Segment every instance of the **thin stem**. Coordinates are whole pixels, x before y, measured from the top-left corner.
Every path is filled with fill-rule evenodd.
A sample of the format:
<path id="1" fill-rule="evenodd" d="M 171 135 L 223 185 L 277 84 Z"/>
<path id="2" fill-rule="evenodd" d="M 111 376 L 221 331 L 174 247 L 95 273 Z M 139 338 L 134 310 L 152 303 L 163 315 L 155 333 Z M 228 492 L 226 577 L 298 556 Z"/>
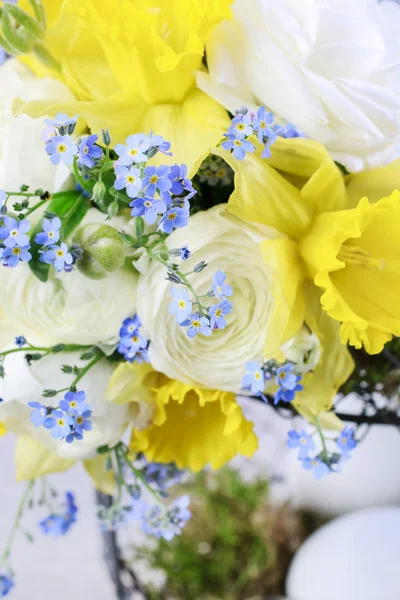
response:
<path id="1" fill-rule="evenodd" d="M 27 503 L 31 492 L 35 484 L 35 480 L 30 480 L 27 485 L 24 493 L 20 501 L 15 519 L 12 527 L 6 542 L 4 550 L 2 555 L 0 559 L 0 566 L 4 564 L 10 556 L 11 548 L 14 538 L 17 532 L 20 527 L 21 520 L 24 512 L 25 506 Z"/>
<path id="2" fill-rule="evenodd" d="M 102 359 L 104 355 L 99 350 L 96 355 L 85 367 L 80 370 L 79 374 L 74 380 L 71 385 L 71 387 L 75 387 L 79 381 L 83 378 L 94 365 Z"/>
<path id="3" fill-rule="evenodd" d="M 48 198 L 47 198 L 41 201 L 27 211 L 24 216 L 25 218 L 31 214 L 39 208 L 48 202 L 51 198 L 52 197 Z"/>
<path id="4" fill-rule="evenodd" d="M 50 347 L 36 347 L 28 344 L 20 348 L 17 348 L 10 350 L 5 351 L 0 353 L 0 358 L 16 352 L 24 352 L 28 354 L 32 351 L 39 352 L 44 352 L 48 355 L 54 351 L 54 346 Z M 92 346 L 76 345 L 72 344 L 70 345 L 65 345 L 63 348 L 63 352 L 73 352 L 86 349 Z"/>
<path id="5" fill-rule="evenodd" d="M 323 460 L 328 457 L 328 451 L 326 445 L 325 439 L 323 433 L 319 420 L 319 419 L 318 415 L 315 419 L 315 425 L 316 425 L 323 448 L 323 454 L 322 452 Z"/>
<path id="6" fill-rule="evenodd" d="M 204 307 L 200 299 L 200 297 L 190 282 L 187 278 L 186 275 L 179 270 L 173 270 L 181 279 L 184 284 L 190 291 L 194 297 L 199 310 L 200 316 L 204 316 L 205 312 L 206 312 Z M 152 252 L 147 247 L 146 249 L 149 257 L 163 265 L 168 269 L 170 269 L 169 263 L 157 255 Z"/>
<path id="7" fill-rule="evenodd" d="M 10 192 L 6 191 L 5 193 L 10 197 L 22 197 L 26 198 L 31 197 L 39 197 L 39 195 L 35 193 L 21 192 Z"/>
<path id="8" fill-rule="evenodd" d="M 118 452 L 123 457 L 125 462 L 134 474 L 152 494 L 158 501 L 159 499 L 155 490 L 151 487 L 141 472 L 136 469 L 132 464 L 129 458 L 128 450 L 122 442 L 116 446 L 115 449 L 118 457 Z"/>

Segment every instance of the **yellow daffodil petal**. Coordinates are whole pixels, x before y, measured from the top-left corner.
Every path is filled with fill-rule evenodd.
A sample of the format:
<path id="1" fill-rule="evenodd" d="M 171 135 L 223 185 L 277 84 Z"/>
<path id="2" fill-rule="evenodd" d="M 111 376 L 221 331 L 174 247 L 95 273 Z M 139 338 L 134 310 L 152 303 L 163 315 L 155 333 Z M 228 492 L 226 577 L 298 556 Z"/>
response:
<path id="1" fill-rule="evenodd" d="M 146 105 L 139 99 L 134 99 L 121 95 L 93 102 L 81 101 L 69 102 L 33 101 L 25 104 L 19 101 L 14 102 L 14 112 L 19 113 L 23 112 L 34 118 L 63 112 L 67 114 L 78 114 L 84 118 L 91 131 L 100 135 L 102 129 L 108 126 L 114 144 L 123 143 L 129 134 L 153 131 L 171 142 L 172 158 L 160 153 L 153 159 L 153 163 L 186 163 L 189 176 L 193 176 L 202 162 L 221 138 L 229 120 L 224 109 L 198 89 L 193 89 L 181 103 L 173 104 Z"/>
<path id="2" fill-rule="evenodd" d="M 400 188 L 400 159 L 385 166 L 370 170 L 350 175 L 345 178 L 347 197 L 347 208 L 353 208 L 357 206 L 361 198 L 367 197 L 371 203 L 376 202 L 382 198 L 390 195 L 395 190 Z"/>
<path id="3" fill-rule="evenodd" d="M 321 300 L 322 306 L 331 317 L 342 322 L 341 337 L 343 343 L 349 343 L 359 349 L 363 345 L 368 353 L 375 354 L 381 351 L 385 342 L 391 339 L 392 335 L 400 335 L 400 306 L 397 300 L 400 288 L 400 248 L 397 241 L 400 228 L 400 192 L 396 191 L 390 196 L 372 204 L 364 197 L 355 209 L 322 214 L 315 218 L 311 228 L 300 244 L 300 250 L 309 274 L 313 279 L 315 284 L 324 290 Z"/>
<path id="4" fill-rule="evenodd" d="M 30 480 L 45 476 L 51 473 L 60 472 L 69 469 L 75 464 L 76 460 L 62 458 L 49 450 L 34 438 L 27 436 L 18 436 L 15 453 L 16 471 L 16 477 L 17 481 Z"/>
<path id="5" fill-rule="evenodd" d="M 321 344 L 322 356 L 314 371 L 305 375 L 302 382 L 304 390 L 297 393 L 293 403 L 299 413 L 312 421 L 322 413 L 329 411 L 332 406 L 336 394 L 341 385 L 348 379 L 354 369 L 354 362 L 347 348 L 340 341 L 340 325 L 322 310 L 320 302 L 320 292 L 309 281 L 305 287 L 306 304 L 307 308 L 306 320 L 313 332 L 318 337 Z M 324 415 L 324 427 L 335 429 L 338 424 L 333 418 Z"/>
<path id="6" fill-rule="evenodd" d="M 304 320 L 304 302 L 302 288 L 302 284 L 305 276 L 302 263 L 298 253 L 297 244 L 286 238 L 261 241 L 260 249 L 264 262 L 271 267 L 271 296 L 274 300 L 268 328 L 266 333 L 265 358 L 284 359 L 280 347 L 286 340 L 294 336 L 301 327 Z"/>
<path id="7" fill-rule="evenodd" d="M 2 422 L 0 422 L 0 437 L 4 436 L 6 434 L 7 430 L 5 424 Z"/>
<path id="8" fill-rule="evenodd" d="M 271 147 L 271 157 L 267 162 L 280 172 L 300 189 L 301 199 L 317 214 L 328 211 L 343 210 L 346 206 L 346 192 L 342 174 L 323 145 L 312 140 L 300 138 L 290 139 L 279 138 Z"/>
<path id="9" fill-rule="evenodd" d="M 143 452 L 148 460 L 163 463 L 175 462 L 179 468 L 189 468 L 196 473 L 209 463 L 215 469 L 220 468 L 237 454 L 251 457 L 258 447 L 257 439 L 253 431 L 253 423 L 246 420 L 234 394 L 218 391 L 197 389 L 176 381 L 171 381 L 157 390 L 158 417 L 150 428 L 143 431 L 132 430 L 130 451 Z"/>
<path id="10" fill-rule="evenodd" d="M 270 166 L 267 161 L 256 154 L 247 154 L 245 159 L 241 161 L 236 159 L 230 152 L 220 149 L 214 152 L 222 157 L 232 168 L 235 173 L 235 189 L 230 198 L 227 210 L 245 220 L 264 224 L 274 228 L 294 239 L 298 239 L 306 230 L 309 226 L 311 221 L 311 210 L 302 199 L 299 190 Z"/>
<path id="11" fill-rule="evenodd" d="M 83 464 L 85 469 L 91 478 L 97 490 L 105 494 L 114 495 L 116 488 L 115 473 L 111 470 L 107 469 L 107 455 L 102 454 L 98 454 L 95 458 L 83 461 Z"/>

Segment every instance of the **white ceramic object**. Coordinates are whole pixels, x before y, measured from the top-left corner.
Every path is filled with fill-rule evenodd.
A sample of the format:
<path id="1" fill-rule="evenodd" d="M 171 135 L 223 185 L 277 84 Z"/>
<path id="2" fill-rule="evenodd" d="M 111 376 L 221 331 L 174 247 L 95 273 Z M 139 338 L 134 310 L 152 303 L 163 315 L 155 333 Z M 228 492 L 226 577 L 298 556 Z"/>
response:
<path id="1" fill-rule="evenodd" d="M 260 444 L 260 449 L 250 464 L 247 460 L 241 469 L 246 479 L 261 473 L 266 474 L 275 481 L 271 488 L 272 499 L 278 502 L 290 501 L 294 506 L 310 509 L 332 516 L 369 507 L 400 504 L 400 471 L 399 467 L 400 445 L 400 433 L 394 426 L 373 426 L 364 441 L 354 450 L 352 459 L 344 464 L 342 473 L 331 475 L 319 481 L 315 480 L 310 472 L 304 470 L 298 460 L 296 451 L 288 449 L 286 444 L 288 429 L 300 429 L 307 424 L 303 419 L 284 420 L 269 407 L 254 401 L 246 401 L 244 406 L 247 417 L 255 421 Z M 340 404 L 340 411 L 359 414 L 363 408 L 359 399 L 353 394 Z"/>
<path id="2" fill-rule="evenodd" d="M 301 547 L 297 553 L 290 568 L 287 580 L 287 596 L 292 600 L 400 600 L 400 582 L 398 560 L 400 553 L 400 507 L 387 507 L 364 510 L 346 515 L 332 521 L 313 534 Z"/>

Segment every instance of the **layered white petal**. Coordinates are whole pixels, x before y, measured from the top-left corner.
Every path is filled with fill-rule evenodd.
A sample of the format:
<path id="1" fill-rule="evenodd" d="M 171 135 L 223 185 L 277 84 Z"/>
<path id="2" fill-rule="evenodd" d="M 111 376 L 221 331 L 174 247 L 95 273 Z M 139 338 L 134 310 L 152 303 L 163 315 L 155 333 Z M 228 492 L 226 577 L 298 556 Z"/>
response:
<path id="1" fill-rule="evenodd" d="M 234 294 L 229 300 L 233 303 L 232 313 L 226 317 L 228 325 L 224 330 L 214 332 L 211 337 L 198 336 L 194 339 L 189 339 L 185 328 L 178 325 L 168 309 L 171 301 L 171 284 L 165 280 L 165 268 L 154 261 L 149 265 L 146 273 L 140 276 L 138 286 L 138 313 L 142 323 L 144 334 L 151 340 L 150 355 L 154 368 L 172 378 L 198 386 L 237 392 L 241 390 L 246 362 L 254 360 L 262 361 L 266 332 L 273 300 L 270 293 L 270 269 L 262 260 L 258 244 L 262 239 L 277 237 L 277 232 L 265 226 L 253 226 L 227 214 L 223 205 L 197 214 L 190 218 L 188 227 L 174 232 L 167 239 L 168 248 L 178 248 L 188 244 L 192 254 L 184 264 L 184 270 L 189 271 L 203 259 L 209 266 L 200 273 L 191 276 L 197 292 L 205 295 L 211 288 L 212 277 L 219 269 L 226 273 L 228 283 L 233 286 Z M 215 298 L 204 302 L 211 305 L 218 302 Z"/>
<path id="2" fill-rule="evenodd" d="M 55 440 L 44 426 L 36 427 L 30 422 L 30 415 L 33 409 L 28 406 L 28 402 L 39 402 L 48 406 L 57 406 L 63 395 L 59 395 L 55 398 L 43 399 L 42 395 L 43 389 L 59 389 L 71 385 L 71 375 L 62 373 L 61 368 L 64 364 L 81 367 L 88 363 L 79 360 L 79 353 L 64 353 L 51 355 L 29 365 L 24 358 L 24 351 L 6 356 L 4 364 L 6 374 L 5 378 L 0 380 L 0 396 L 2 400 L 0 407 L 0 420 L 6 424 L 8 430 L 19 435 L 29 435 L 37 439 L 50 450 L 64 458 L 83 459 L 95 457 L 97 447 L 107 444 L 116 444 L 120 439 L 130 416 L 128 405 L 119 405 L 105 401 L 105 393 L 113 368 L 106 360 L 98 362 L 79 383 L 79 388 L 85 391 L 92 413 L 92 431 L 85 432 L 83 440 L 68 444 L 63 440 Z"/>
<path id="3" fill-rule="evenodd" d="M 232 21 L 225 21 L 212 32 L 207 48 L 209 75 L 199 74 L 197 85 L 232 111 L 242 105 L 266 105 L 276 116 L 292 123 L 309 137 L 325 144 L 335 159 L 345 165 L 349 171 L 357 171 L 383 165 L 400 156 L 400 43 L 398 37 L 400 22 L 400 6 L 388 0 L 379 3 L 374 0 L 308 0 L 300 3 L 296 0 L 234 0 Z"/>

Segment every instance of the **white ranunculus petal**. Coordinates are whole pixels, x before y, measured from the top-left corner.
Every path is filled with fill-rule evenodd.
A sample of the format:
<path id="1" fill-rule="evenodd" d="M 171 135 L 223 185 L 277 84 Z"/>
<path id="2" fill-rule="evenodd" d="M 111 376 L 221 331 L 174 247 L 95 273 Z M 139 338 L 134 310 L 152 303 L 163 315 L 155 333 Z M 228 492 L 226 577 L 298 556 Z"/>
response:
<path id="1" fill-rule="evenodd" d="M 272 302 L 269 292 L 270 282 L 270 268 L 263 262 L 259 249 L 259 241 L 280 235 L 270 228 L 252 225 L 227 214 L 224 206 L 218 206 L 205 212 L 199 213 L 190 218 L 188 227 L 173 232 L 166 241 L 169 248 L 178 248 L 188 244 L 192 255 L 184 264 L 185 271 L 189 271 L 203 259 L 209 266 L 200 273 L 191 276 L 195 289 L 205 295 L 211 288 L 212 277 L 219 269 L 226 273 L 228 282 L 234 289 L 232 313 L 227 317 L 228 328 L 213 333 L 210 338 L 199 335 L 194 339 L 189 339 L 184 328 L 179 326 L 168 310 L 171 299 L 171 284 L 165 280 L 165 267 L 153 261 L 147 273 L 139 277 L 138 292 L 138 313 L 142 323 L 144 334 L 151 340 L 150 353 L 152 363 L 155 369 L 164 373 L 171 378 L 203 387 L 237 392 L 241 390 L 246 361 L 262 360 L 265 338 Z M 210 298 L 210 305 L 218 301 Z"/>
<path id="2" fill-rule="evenodd" d="M 81 367 L 87 364 L 79 359 L 80 353 L 62 353 L 48 356 L 29 366 L 24 358 L 24 352 L 7 355 L 4 365 L 7 377 L 0 379 L 0 396 L 3 400 L 0 406 L 0 421 L 5 422 L 8 430 L 19 435 L 29 435 L 39 440 L 50 450 L 55 452 L 62 458 L 83 459 L 95 457 L 97 447 L 108 444 L 113 445 L 119 441 L 130 417 L 129 406 L 106 402 L 105 393 L 113 368 L 107 361 L 103 361 L 94 366 L 81 380 L 78 387 L 85 391 L 92 413 L 92 431 L 85 432 L 83 440 L 68 444 L 63 440 L 54 440 L 48 430 L 43 427 L 35 427 L 30 420 L 30 414 L 33 409 L 28 406 L 28 402 L 36 401 L 48 406 L 58 404 L 62 397 L 43 399 L 42 395 L 43 389 L 58 389 L 69 386 L 72 380 L 70 375 L 62 373 L 61 368 L 64 364 Z"/>
<path id="3" fill-rule="evenodd" d="M 386 164 L 400 155 L 400 45 L 398 35 L 400 24 L 400 6 L 388 0 L 379 3 L 375 0 L 308 0 L 300 3 L 296 0 L 235 0 L 232 20 L 224 22 L 213 30 L 206 48 L 210 75 L 198 74 L 198 86 L 232 111 L 242 105 L 264 104 L 279 118 L 291 122 L 309 137 L 325 144 L 335 160 L 341 162 L 350 171 L 358 171 Z"/>

